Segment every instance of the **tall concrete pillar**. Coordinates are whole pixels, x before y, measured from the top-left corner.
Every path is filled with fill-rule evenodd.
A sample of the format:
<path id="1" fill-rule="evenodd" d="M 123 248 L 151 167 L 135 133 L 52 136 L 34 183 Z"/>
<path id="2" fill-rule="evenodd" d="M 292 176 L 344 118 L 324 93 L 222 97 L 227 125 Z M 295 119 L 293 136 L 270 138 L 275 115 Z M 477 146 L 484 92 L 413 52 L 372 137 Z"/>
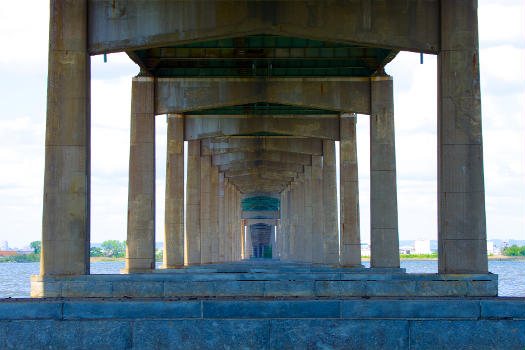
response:
<path id="1" fill-rule="evenodd" d="M 341 256 L 341 265 L 346 266 L 361 266 L 360 239 L 359 207 L 358 172 L 356 136 L 356 114 L 342 114 L 340 120 L 340 206 L 341 204 L 340 215 L 341 226 L 340 228 L 341 242 L 340 246 Z"/>
<path id="2" fill-rule="evenodd" d="M 272 255 L 272 259 L 278 259 L 279 257 L 277 239 L 277 225 L 273 225 L 271 228 L 271 237 Z"/>
<path id="3" fill-rule="evenodd" d="M 226 235 L 225 232 L 226 228 L 225 219 L 225 211 L 226 213 L 225 206 L 226 205 L 225 198 L 225 182 L 224 173 L 220 172 L 218 179 L 218 233 L 219 255 L 219 259 L 218 261 L 222 262 L 226 261 L 225 254 L 225 239 Z"/>
<path id="4" fill-rule="evenodd" d="M 217 166 L 211 166 L 210 187 L 210 228 L 211 252 L 211 262 L 215 263 L 220 261 L 219 258 L 219 214 L 219 174 Z"/>
<path id="5" fill-rule="evenodd" d="M 441 1 L 441 51 L 438 56 L 438 253 L 438 273 L 488 273 L 488 266 L 486 244 L 486 224 L 483 161 L 478 34 L 476 0 L 459 0 L 455 1 Z"/>
<path id="6" fill-rule="evenodd" d="M 201 234 L 201 264 L 207 264 L 211 263 L 211 258 L 212 254 L 211 249 L 210 224 L 210 211 L 211 193 L 210 189 L 211 167 L 211 156 L 200 156 L 201 166 L 200 179 L 201 183 L 200 202 L 200 212 Z"/>
<path id="7" fill-rule="evenodd" d="M 246 259 L 251 259 L 249 258 L 253 257 L 253 245 L 251 235 L 250 225 L 247 222 L 246 227 L 246 251 Z"/>
<path id="8" fill-rule="evenodd" d="M 50 15 L 48 80 L 45 161 L 41 271 L 41 275 L 74 275 L 89 274 L 90 230 L 90 59 L 87 49 L 87 0 L 81 0 L 74 2 L 62 0 L 52 0 Z"/>
<path id="9" fill-rule="evenodd" d="M 304 166 L 304 171 L 303 194 L 304 196 L 303 217 L 302 221 L 303 225 L 303 229 L 302 238 L 304 247 L 303 252 L 303 261 L 308 262 L 312 262 L 312 244 L 313 224 L 312 195 L 312 166 Z"/>
<path id="10" fill-rule="evenodd" d="M 289 243 L 288 238 L 289 240 L 288 227 L 289 223 L 288 208 L 289 186 L 281 192 L 281 223 L 282 227 L 281 236 L 281 245 L 280 243 L 281 251 L 281 261 L 289 261 L 288 251 L 289 247 Z"/>
<path id="11" fill-rule="evenodd" d="M 164 241 L 163 268 L 178 268 L 184 266 L 184 140 L 183 136 L 184 132 L 184 120 L 183 115 L 173 114 L 168 115 L 167 138 L 167 153 L 166 176 L 165 213 L 165 232 Z"/>
<path id="12" fill-rule="evenodd" d="M 236 243 L 237 249 L 237 260 L 241 260 L 242 256 L 242 247 L 243 241 L 242 237 L 241 210 L 241 195 L 240 191 L 236 189 L 236 220 L 235 225 L 237 233 L 237 245 Z"/>
<path id="13" fill-rule="evenodd" d="M 154 106 L 154 77 L 133 77 L 132 88 L 131 130 L 129 175 L 128 216 L 126 260 L 125 272 L 141 271 L 155 268 L 155 129 Z"/>
<path id="14" fill-rule="evenodd" d="M 306 261 L 305 254 L 306 256 L 305 249 L 306 249 L 305 242 L 305 229 L 304 225 L 305 215 L 304 216 L 305 206 L 304 188 L 305 183 L 304 174 L 301 174 L 299 178 L 297 189 L 296 203 L 296 228 L 295 237 L 296 257 L 297 261 L 304 262 Z"/>
<path id="15" fill-rule="evenodd" d="M 393 82 L 390 76 L 379 76 L 371 78 L 370 154 L 371 198 L 371 267 L 386 268 L 400 268 L 399 249 L 396 171 L 395 144 L 393 92 Z"/>
<path id="16" fill-rule="evenodd" d="M 336 173 L 335 141 L 329 140 L 323 140 L 323 263 L 335 265 L 339 265 L 339 250 L 338 227 L 337 200 Z"/>
<path id="17" fill-rule="evenodd" d="M 186 238 L 187 264 L 192 265 L 197 265 L 201 263 L 201 208 L 201 177 L 200 140 L 190 140 L 188 144 L 187 175 L 187 188 L 186 193 L 187 197 L 186 204 Z"/>
<path id="18" fill-rule="evenodd" d="M 324 254 L 323 233 L 324 228 L 323 223 L 323 216 L 324 212 L 323 205 L 323 184 L 322 177 L 323 173 L 322 164 L 322 156 L 312 156 L 312 181 L 311 179 L 312 212 L 312 263 L 322 263 Z"/>
<path id="19" fill-rule="evenodd" d="M 232 189 L 231 185 L 228 180 L 226 183 L 225 202 L 225 222 L 226 226 L 225 231 L 225 237 L 226 261 L 233 261 L 232 256 L 232 208 L 233 210 L 232 201 L 232 193 L 231 189 Z"/>
<path id="20" fill-rule="evenodd" d="M 297 216 L 298 208 L 298 177 L 290 184 L 289 207 L 289 216 L 290 220 L 289 231 L 289 257 L 291 261 L 298 261 L 297 243 L 296 239 L 298 220 L 298 214 Z"/>

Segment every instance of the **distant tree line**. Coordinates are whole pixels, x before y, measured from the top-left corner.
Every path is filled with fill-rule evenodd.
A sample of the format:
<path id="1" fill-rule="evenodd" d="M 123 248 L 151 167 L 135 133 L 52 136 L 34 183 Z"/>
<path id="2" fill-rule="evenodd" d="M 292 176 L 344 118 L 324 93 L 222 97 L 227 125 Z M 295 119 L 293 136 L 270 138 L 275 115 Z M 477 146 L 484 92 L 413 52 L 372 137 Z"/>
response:
<path id="1" fill-rule="evenodd" d="M 525 256 L 525 246 L 522 246 L 520 247 L 516 245 L 512 245 L 503 249 L 502 254 L 506 256 Z"/>
<path id="2" fill-rule="evenodd" d="M 90 247 L 90 257 L 108 257 L 121 258 L 125 256 L 126 246 L 126 241 L 122 242 L 117 240 L 107 240 L 102 243 L 100 247 Z"/>

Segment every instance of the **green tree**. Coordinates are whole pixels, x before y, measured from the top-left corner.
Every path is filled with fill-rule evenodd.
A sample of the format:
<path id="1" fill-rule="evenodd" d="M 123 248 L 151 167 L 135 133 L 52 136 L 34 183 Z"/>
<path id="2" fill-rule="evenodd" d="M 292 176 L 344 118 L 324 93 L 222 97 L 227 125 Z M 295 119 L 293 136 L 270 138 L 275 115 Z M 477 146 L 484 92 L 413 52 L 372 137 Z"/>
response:
<path id="1" fill-rule="evenodd" d="M 34 241 L 30 243 L 30 246 L 33 251 L 34 254 L 40 254 L 41 250 L 41 241 Z"/>
<path id="2" fill-rule="evenodd" d="M 125 242 L 121 242 L 117 240 L 107 240 L 109 241 L 104 241 L 101 246 L 103 252 L 107 255 L 113 257 L 124 257 L 126 247 Z"/>
<path id="3" fill-rule="evenodd" d="M 163 261 L 163 249 L 161 249 L 157 248 L 156 251 L 155 257 L 156 261 Z"/>
<path id="4" fill-rule="evenodd" d="M 104 254 L 101 248 L 95 247 L 91 247 L 90 250 L 90 256 L 93 257 L 100 257 L 104 256 Z"/>
<path id="5" fill-rule="evenodd" d="M 525 246 L 520 247 L 516 245 L 512 245 L 512 246 L 504 248 L 502 254 L 506 256 L 525 256 Z"/>

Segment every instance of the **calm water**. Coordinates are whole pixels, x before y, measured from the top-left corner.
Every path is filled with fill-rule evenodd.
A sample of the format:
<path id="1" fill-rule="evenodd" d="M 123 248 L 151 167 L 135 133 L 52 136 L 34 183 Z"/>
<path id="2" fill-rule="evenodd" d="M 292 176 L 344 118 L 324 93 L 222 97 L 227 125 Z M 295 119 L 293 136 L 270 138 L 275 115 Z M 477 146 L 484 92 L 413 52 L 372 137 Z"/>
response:
<path id="1" fill-rule="evenodd" d="M 30 285 L 29 276 L 39 274 L 39 263 L 0 263 L 0 298 L 17 297 L 29 297 L 30 293 Z M 499 275 L 499 296 L 516 296 L 525 297 L 525 261 L 489 261 L 489 270 Z M 437 261 L 401 261 L 401 267 L 406 268 L 407 272 L 412 273 L 437 273 Z M 91 264 L 91 270 L 93 274 L 118 274 L 120 269 L 124 268 L 124 262 L 99 262 Z M 369 263 L 365 261 L 364 265 L 368 267 Z"/>

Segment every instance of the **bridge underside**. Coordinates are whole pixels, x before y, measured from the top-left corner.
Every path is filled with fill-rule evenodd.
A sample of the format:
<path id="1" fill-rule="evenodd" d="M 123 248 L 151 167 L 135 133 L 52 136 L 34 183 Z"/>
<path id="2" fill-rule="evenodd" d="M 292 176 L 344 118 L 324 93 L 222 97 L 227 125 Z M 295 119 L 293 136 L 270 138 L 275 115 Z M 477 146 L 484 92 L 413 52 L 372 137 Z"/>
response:
<path id="1" fill-rule="evenodd" d="M 477 17 L 477 1 L 467 0 L 228 1 L 218 0 L 117 1 L 109 0 L 52 0 L 41 274 L 31 278 L 32 297 L 75 298 L 41 303 L 44 316 L 28 315 L 20 305 L 17 319 L 0 320 L 0 348 L 13 348 L 10 330 L 35 326 L 44 337 L 29 337 L 27 348 L 88 348 L 143 349 L 212 349 L 220 348 L 281 349 L 328 348 L 337 349 L 496 348 L 521 348 L 525 343 L 524 312 L 511 301 L 478 299 L 497 295 L 497 276 L 488 273 L 484 192 Z M 400 268 L 394 118 L 393 78 L 385 74 L 385 67 L 401 49 L 438 56 L 438 274 L 408 274 Z M 132 91 L 126 267 L 120 275 L 90 275 L 90 55 L 124 51 L 141 69 L 132 82 Z M 370 120 L 370 268 L 362 267 L 356 129 L 357 113 Z M 168 115 L 163 268 L 155 269 L 155 127 L 155 117 Z M 442 300 L 427 298 L 462 297 Z"/>

